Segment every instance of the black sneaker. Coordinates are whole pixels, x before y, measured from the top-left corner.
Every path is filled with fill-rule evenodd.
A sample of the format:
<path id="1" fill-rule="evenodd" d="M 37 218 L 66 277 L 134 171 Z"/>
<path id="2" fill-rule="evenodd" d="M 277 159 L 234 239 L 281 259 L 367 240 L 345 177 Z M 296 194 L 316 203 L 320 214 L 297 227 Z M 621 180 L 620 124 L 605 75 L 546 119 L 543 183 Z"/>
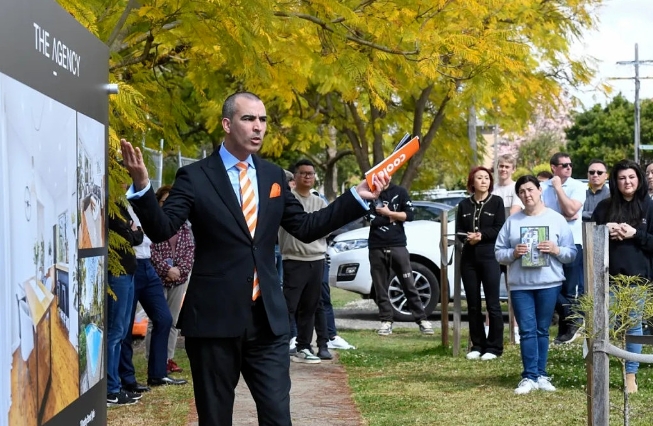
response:
<path id="1" fill-rule="evenodd" d="M 116 393 L 112 393 L 107 395 L 107 407 L 127 405 L 132 405 L 137 403 L 137 401 L 129 397 L 125 392 L 121 390 L 120 392 Z"/>
<path id="2" fill-rule="evenodd" d="M 559 339 L 556 339 L 560 342 L 557 344 L 565 344 L 570 343 L 577 339 L 581 334 L 581 329 L 578 327 L 574 325 L 570 325 L 569 324 L 567 333 L 562 336 L 561 335 Z"/>
<path id="3" fill-rule="evenodd" d="M 140 400 L 142 398 L 142 394 L 128 391 L 128 390 L 123 389 L 122 391 L 127 395 L 127 397 L 132 399 L 136 401 Z"/>

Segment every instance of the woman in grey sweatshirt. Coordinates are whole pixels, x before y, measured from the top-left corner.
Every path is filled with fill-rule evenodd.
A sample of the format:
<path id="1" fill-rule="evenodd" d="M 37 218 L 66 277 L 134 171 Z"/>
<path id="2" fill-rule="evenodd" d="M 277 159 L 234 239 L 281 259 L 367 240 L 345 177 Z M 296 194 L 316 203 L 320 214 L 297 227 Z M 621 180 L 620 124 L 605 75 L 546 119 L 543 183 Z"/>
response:
<path id="1" fill-rule="evenodd" d="M 533 176 L 523 176 L 516 181 L 516 192 L 525 206 L 523 210 L 509 217 L 500 231 L 495 246 L 495 255 L 498 262 L 509 266 L 508 275 L 508 282 L 514 312 L 519 328 L 521 357 L 523 366 L 522 379 L 515 390 L 515 394 L 525 394 L 537 389 L 548 391 L 556 391 L 546 372 L 549 341 L 549 329 L 555 305 L 564 277 L 562 264 L 573 262 L 577 253 L 570 227 L 563 216 L 544 205 L 541 198 L 542 192 L 539 181 Z"/>

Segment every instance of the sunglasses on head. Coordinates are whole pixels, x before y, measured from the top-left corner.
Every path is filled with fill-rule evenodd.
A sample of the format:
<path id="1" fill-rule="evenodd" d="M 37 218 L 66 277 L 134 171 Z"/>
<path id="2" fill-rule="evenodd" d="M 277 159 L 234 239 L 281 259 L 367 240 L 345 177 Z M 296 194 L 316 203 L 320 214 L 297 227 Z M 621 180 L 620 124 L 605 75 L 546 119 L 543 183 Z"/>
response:
<path id="1" fill-rule="evenodd" d="M 591 175 L 596 175 L 600 176 L 605 173 L 604 171 L 594 170 L 590 170 L 587 172 Z"/>
<path id="2" fill-rule="evenodd" d="M 573 167 L 572 162 L 568 162 L 570 163 L 561 163 L 557 164 L 558 167 L 569 168 Z"/>

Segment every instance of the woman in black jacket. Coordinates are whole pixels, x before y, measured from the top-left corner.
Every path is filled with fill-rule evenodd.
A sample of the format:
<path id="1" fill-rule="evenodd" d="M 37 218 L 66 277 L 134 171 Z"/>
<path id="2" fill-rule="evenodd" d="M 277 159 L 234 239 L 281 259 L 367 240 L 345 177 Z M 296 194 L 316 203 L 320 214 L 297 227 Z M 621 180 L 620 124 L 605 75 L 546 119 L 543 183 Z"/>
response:
<path id="1" fill-rule="evenodd" d="M 468 176 L 467 189 L 473 195 L 462 201 L 458 206 L 456 224 L 456 232 L 463 245 L 461 260 L 461 276 L 467 299 L 470 335 L 472 346 L 466 359 L 492 360 L 503 354 L 503 317 L 500 304 L 500 267 L 494 255 L 494 248 L 497 236 L 505 221 L 505 211 L 502 198 L 491 194 L 493 187 L 493 179 L 491 171 L 484 167 L 474 167 Z M 484 292 L 489 319 L 489 332 L 486 338 L 481 301 L 481 284 Z"/>
<path id="2" fill-rule="evenodd" d="M 598 225 L 606 225 L 609 231 L 609 275 L 639 276 L 649 283 L 653 280 L 653 272 L 651 261 L 653 254 L 653 203 L 648 195 L 646 178 L 638 164 L 629 160 L 622 160 L 613 166 L 610 178 L 610 198 L 601 201 L 594 210 L 592 218 Z M 639 363 L 631 361 L 625 361 L 627 393 L 637 392 L 636 376 Z M 635 319 L 635 324 L 627 331 L 627 335 L 642 335 L 642 311 L 631 312 L 631 317 Z M 626 343 L 626 351 L 641 354 L 642 344 Z M 637 301 L 643 307 L 644 301 Z"/>

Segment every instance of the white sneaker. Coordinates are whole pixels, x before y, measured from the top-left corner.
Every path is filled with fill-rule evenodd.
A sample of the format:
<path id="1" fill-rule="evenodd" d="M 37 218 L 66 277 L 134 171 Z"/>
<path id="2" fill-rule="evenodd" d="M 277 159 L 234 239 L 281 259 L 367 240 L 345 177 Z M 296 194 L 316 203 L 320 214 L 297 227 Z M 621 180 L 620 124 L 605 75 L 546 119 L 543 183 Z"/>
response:
<path id="1" fill-rule="evenodd" d="M 315 355 L 308 349 L 302 349 L 297 352 L 291 359 L 295 362 L 312 364 L 321 363 L 321 359 Z"/>
<path id="2" fill-rule="evenodd" d="M 289 349 L 291 350 L 295 348 L 296 348 L 296 337 L 294 337 L 290 339 L 289 345 Z"/>
<path id="3" fill-rule="evenodd" d="M 349 344 L 346 340 L 341 337 L 337 335 L 332 339 L 330 339 L 327 343 L 328 350 L 329 349 L 341 349 L 345 350 L 352 349 L 356 349 L 354 345 Z"/>
<path id="4" fill-rule="evenodd" d="M 520 395 L 527 394 L 534 390 L 538 390 L 538 384 L 534 381 L 532 379 L 524 378 L 519 382 L 518 386 L 514 391 L 514 393 Z"/>
<path id="5" fill-rule="evenodd" d="M 470 360 L 475 360 L 480 358 L 481 357 L 481 353 L 478 351 L 470 351 L 466 356 L 467 359 Z"/>
<path id="6" fill-rule="evenodd" d="M 552 385 L 550 381 L 551 380 L 549 377 L 543 376 L 539 376 L 537 380 L 537 385 L 540 390 L 552 392 L 556 391 L 556 388 Z"/>
<path id="7" fill-rule="evenodd" d="M 481 360 L 486 361 L 493 360 L 499 357 L 496 356 L 498 355 L 493 354 L 488 352 L 488 353 L 483 354 L 480 358 Z"/>
<path id="8" fill-rule="evenodd" d="M 387 321 L 383 321 L 381 324 L 380 328 L 377 330 L 377 334 L 381 336 L 387 336 L 392 334 L 392 322 Z"/>
<path id="9" fill-rule="evenodd" d="M 427 335 L 433 335 L 434 331 L 430 322 L 425 320 L 421 320 L 418 324 L 420 330 L 422 334 Z"/>

